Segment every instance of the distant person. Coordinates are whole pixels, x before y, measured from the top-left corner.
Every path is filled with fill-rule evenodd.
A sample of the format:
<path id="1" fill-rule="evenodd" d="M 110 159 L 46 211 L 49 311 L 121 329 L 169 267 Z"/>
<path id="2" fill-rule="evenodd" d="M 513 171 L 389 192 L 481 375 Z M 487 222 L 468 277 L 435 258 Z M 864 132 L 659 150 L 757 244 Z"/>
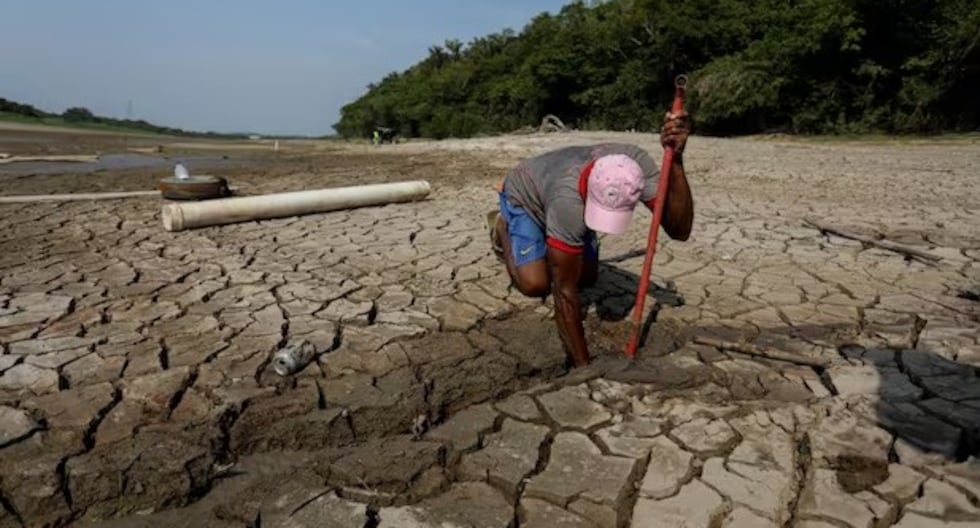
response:
<path id="1" fill-rule="evenodd" d="M 557 149 L 522 161 L 507 176 L 499 187 L 499 209 L 487 214 L 492 246 L 498 258 L 503 261 L 514 285 L 527 297 L 542 297 L 554 293 L 558 330 L 570 360 L 576 367 L 588 364 L 589 354 L 585 340 L 578 287 L 593 285 L 597 278 L 599 245 L 595 232 L 617 235 L 627 231 L 636 203 L 642 203 L 653 211 L 659 177 L 658 162 L 644 150 L 632 144 L 604 143 L 590 146 L 576 146 Z M 682 154 L 689 134 L 688 115 L 682 112 L 666 115 L 660 135 L 662 145 L 673 147 L 675 154 L 661 226 L 673 240 L 688 240 L 693 221 L 693 200 L 683 167 Z"/>

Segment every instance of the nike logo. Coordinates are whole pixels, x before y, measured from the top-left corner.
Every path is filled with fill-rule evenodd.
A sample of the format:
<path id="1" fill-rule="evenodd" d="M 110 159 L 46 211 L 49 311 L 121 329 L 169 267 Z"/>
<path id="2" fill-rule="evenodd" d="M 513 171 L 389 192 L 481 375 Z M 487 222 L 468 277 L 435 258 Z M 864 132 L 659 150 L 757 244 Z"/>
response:
<path id="1" fill-rule="evenodd" d="M 525 256 L 531 252 L 534 248 L 534 246 L 530 246 L 520 251 L 519 253 L 521 256 Z"/>

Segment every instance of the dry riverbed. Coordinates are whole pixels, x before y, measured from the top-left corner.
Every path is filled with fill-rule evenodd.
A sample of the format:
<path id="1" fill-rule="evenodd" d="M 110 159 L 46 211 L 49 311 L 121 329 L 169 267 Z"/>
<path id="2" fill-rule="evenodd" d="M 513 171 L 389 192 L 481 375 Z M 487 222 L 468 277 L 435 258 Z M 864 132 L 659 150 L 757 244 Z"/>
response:
<path id="1" fill-rule="evenodd" d="M 603 238 L 600 284 L 586 292 L 595 365 L 569 372 L 551 318 L 551 303 L 522 298 L 490 252 L 481 217 L 495 204 L 493 186 L 520 157 L 560 145 L 614 140 L 636 142 L 658 153 L 654 136 L 573 133 L 370 146 L 286 141 L 279 152 L 211 144 L 179 155 L 228 156 L 232 163 L 201 167 L 248 194 L 427 178 L 434 189 L 429 201 L 168 233 L 160 227 L 160 199 L 0 205 L 0 526 L 255 526 L 691 527 L 966 527 L 980 523 L 980 305 L 968 292 L 980 282 L 980 150 L 973 144 L 857 144 L 691 138 L 686 158 L 697 209 L 694 236 L 684 244 L 661 237 L 650 301 L 657 320 L 635 363 L 621 358 L 622 335 L 609 331 L 632 305 L 650 216 L 641 211 L 627 236 Z M 170 174 L 173 157 L 156 166 L 95 171 L 0 174 L 0 195 L 146 189 Z M 86 135 L 75 140 L 20 131 L 0 133 L 0 151 L 77 153 L 122 152 L 131 146 L 118 137 Z M 269 366 L 270 353 L 294 337 L 314 342 L 321 356 L 296 377 L 280 378 Z M 925 260 L 813 229 L 807 219 L 841 232 L 891 242 L 932 256 Z M 764 359 L 729 350 L 750 344 L 809 364 Z"/>

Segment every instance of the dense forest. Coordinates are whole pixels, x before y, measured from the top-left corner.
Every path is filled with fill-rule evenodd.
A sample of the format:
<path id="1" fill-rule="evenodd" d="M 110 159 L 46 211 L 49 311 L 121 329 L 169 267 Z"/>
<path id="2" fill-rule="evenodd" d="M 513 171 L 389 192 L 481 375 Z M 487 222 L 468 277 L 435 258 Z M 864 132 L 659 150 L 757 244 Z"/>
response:
<path id="1" fill-rule="evenodd" d="M 610 0 L 598 2 L 575 1 L 556 14 L 541 13 L 520 32 L 506 30 L 464 43 L 454 39 L 430 48 L 428 56 L 405 71 L 392 73 L 367 89 L 367 93 L 343 108 L 335 130 L 344 137 L 365 137 L 376 127 L 391 127 L 404 136 L 441 138 L 505 132 L 538 125 L 546 114 L 555 114 L 568 125 L 581 129 L 652 130 L 659 125 L 672 97 L 674 76 L 683 72 L 690 77 L 687 105 L 698 133 L 724 135 L 763 132 L 814 133 L 924 133 L 977 130 L 980 125 L 980 1 L 971 0 Z"/>
<path id="2" fill-rule="evenodd" d="M 0 118 L 5 115 L 27 122 L 35 122 L 43 124 L 87 126 L 101 128 L 121 129 L 141 132 L 179 136 L 234 138 L 244 138 L 247 134 L 230 134 L 211 132 L 195 132 L 174 128 L 155 125 L 144 120 L 120 119 L 100 116 L 83 107 L 70 107 L 60 114 L 45 112 L 31 105 L 24 104 L 0 98 Z"/>

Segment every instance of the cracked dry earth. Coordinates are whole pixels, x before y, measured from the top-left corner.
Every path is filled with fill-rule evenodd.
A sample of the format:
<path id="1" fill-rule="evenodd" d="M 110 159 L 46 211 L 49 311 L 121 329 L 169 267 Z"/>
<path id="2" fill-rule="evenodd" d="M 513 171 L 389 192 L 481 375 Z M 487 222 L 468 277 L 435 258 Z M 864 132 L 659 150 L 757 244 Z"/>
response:
<path id="1" fill-rule="evenodd" d="M 585 292 L 594 365 L 570 373 L 565 366 L 548 301 L 527 300 L 514 291 L 489 250 L 480 217 L 495 204 L 492 186 L 519 157 L 563 144 L 626 139 L 654 149 L 651 135 L 575 134 L 403 144 L 374 150 L 355 146 L 291 154 L 274 174 L 226 174 L 250 193 L 424 177 L 435 185 L 430 201 L 169 233 L 161 229 L 157 200 L 0 206 L 0 526 L 427 527 L 957 527 L 980 526 L 980 305 L 966 293 L 980 281 L 979 149 L 969 144 L 835 144 L 691 139 L 686 158 L 697 206 L 694 236 L 685 244 L 662 239 L 649 303 L 657 320 L 635 363 L 619 357 L 625 336 L 612 330 L 632 304 L 650 214 L 640 212 L 628 236 L 604 239 L 600 284 Z M 270 353 L 294 337 L 308 339 L 321 355 L 295 377 L 281 378 L 269 368 Z M 878 235 L 940 258 L 933 264 L 806 228 L 804 216 L 849 232 Z M 93 187 L 153 180 L 142 172 L 42 178 L 34 192 Z M 809 361 L 812 366 L 765 359 L 695 343 L 707 337 L 721 344 L 752 344 Z"/>

